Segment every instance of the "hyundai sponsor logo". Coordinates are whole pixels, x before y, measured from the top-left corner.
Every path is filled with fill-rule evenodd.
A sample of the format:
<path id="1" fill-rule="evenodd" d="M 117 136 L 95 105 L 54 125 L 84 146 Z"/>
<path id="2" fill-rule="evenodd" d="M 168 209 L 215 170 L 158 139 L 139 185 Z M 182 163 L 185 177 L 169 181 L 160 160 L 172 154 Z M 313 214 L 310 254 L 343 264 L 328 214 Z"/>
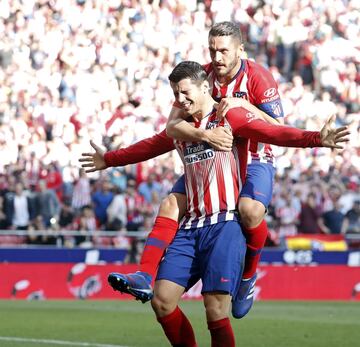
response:
<path id="1" fill-rule="evenodd" d="M 277 92 L 276 88 L 271 88 L 267 89 L 264 93 L 264 95 L 266 98 L 270 98 L 276 95 L 277 93 Z"/>

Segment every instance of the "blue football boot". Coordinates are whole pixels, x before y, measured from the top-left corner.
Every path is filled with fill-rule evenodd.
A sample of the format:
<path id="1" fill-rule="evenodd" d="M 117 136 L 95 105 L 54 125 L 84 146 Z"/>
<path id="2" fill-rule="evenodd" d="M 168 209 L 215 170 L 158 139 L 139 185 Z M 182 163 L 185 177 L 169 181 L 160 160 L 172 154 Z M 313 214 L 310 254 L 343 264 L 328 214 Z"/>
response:
<path id="1" fill-rule="evenodd" d="M 244 317 L 250 310 L 252 306 L 254 299 L 254 295 L 255 285 L 257 277 L 256 273 L 251 279 L 247 280 L 242 279 L 237 293 L 232 301 L 232 313 L 233 317 L 239 319 Z"/>
<path id="2" fill-rule="evenodd" d="M 112 288 L 115 290 L 132 295 L 138 300 L 142 301 L 144 303 L 152 299 L 153 295 L 153 290 L 151 286 L 151 276 L 141 272 L 126 274 L 116 273 L 110 273 L 108 277 L 108 281 Z"/>

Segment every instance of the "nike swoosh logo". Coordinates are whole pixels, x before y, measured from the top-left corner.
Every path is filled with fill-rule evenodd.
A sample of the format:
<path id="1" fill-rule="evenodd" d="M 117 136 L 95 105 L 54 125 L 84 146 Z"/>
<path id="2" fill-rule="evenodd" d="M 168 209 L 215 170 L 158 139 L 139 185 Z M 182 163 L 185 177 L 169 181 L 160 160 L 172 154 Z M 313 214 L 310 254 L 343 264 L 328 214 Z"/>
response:
<path id="1" fill-rule="evenodd" d="M 256 191 L 254 191 L 255 194 L 260 195 L 265 197 L 266 195 L 260 192 Z"/>
<path id="2" fill-rule="evenodd" d="M 226 278 L 221 277 L 221 282 L 228 282 L 231 280 L 227 279 L 224 279 Z"/>

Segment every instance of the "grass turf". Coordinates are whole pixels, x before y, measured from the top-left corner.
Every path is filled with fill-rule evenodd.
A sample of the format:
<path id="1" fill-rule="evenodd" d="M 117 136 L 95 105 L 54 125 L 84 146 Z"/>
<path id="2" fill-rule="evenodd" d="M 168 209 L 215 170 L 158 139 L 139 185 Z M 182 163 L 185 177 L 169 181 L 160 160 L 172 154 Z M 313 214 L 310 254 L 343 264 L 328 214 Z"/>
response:
<path id="1" fill-rule="evenodd" d="M 0 347 L 34 346 L 47 347 L 66 345 L 94 347 L 107 344 L 112 345 L 138 347 L 156 347 L 169 346 L 158 323 L 156 322 L 150 305 L 132 301 L 28 301 L 0 300 Z M 360 302 L 256 302 L 252 310 L 246 318 L 241 320 L 232 320 L 233 328 L 236 336 L 237 346 L 256 347 L 349 347 L 358 346 L 360 339 Z M 205 319 L 204 310 L 201 302 L 191 301 L 183 301 L 180 306 L 192 321 L 199 347 L 211 346 Z M 51 343 L 43 340 L 59 340 Z M 14 341 L 16 337 L 24 340 Z"/>

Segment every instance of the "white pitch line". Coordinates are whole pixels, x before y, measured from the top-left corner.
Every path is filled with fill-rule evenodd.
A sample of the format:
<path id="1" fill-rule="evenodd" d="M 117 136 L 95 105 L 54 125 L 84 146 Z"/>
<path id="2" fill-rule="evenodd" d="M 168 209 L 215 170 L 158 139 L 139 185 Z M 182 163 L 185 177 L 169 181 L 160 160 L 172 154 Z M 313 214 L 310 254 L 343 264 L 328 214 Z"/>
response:
<path id="1" fill-rule="evenodd" d="M 102 344 L 86 342 L 76 342 L 59 340 L 45 339 L 24 338 L 12 337 L 0 336 L 0 340 L 5 341 L 19 342 L 34 343 L 50 344 L 59 345 L 75 346 L 88 347 L 129 347 L 127 346 L 116 345 L 108 344 Z"/>

